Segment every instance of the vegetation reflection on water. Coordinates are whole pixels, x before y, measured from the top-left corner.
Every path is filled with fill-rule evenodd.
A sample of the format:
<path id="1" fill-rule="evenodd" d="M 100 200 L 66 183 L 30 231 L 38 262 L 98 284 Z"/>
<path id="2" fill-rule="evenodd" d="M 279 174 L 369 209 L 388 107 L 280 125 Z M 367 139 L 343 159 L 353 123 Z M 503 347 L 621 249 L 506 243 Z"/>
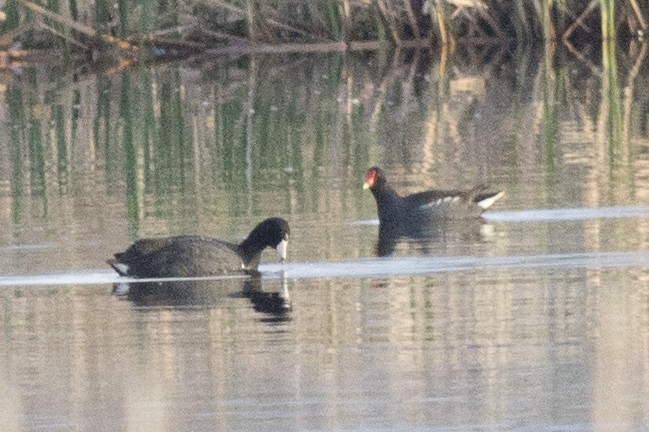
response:
<path id="1" fill-rule="evenodd" d="M 222 58 L 177 67 L 173 65 L 116 74 L 65 76 L 55 82 L 43 79 L 40 71 L 26 70 L 5 92 L 7 133 L 4 137 L 2 175 L 6 202 L 3 232 L 8 244 L 61 243 L 84 251 L 60 261 L 29 267 L 30 272 L 96 266 L 97 252 L 104 251 L 87 245 L 108 241 L 109 250 L 137 237 L 191 231 L 237 237 L 267 214 L 293 215 L 293 224 L 311 224 L 316 246 L 299 251 L 304 259 L 366 255 L 370 249 L 347 248 L 354 242 L 338 242 L 339 250 L 327 250 L 324 237 L 334 236 L 332 223 L 373 217 L 373 201 L 357 187 L 367 166 L 381 162 L 406 192 L 432 187 L 464 187 L 487 182 L 507 191 L 507 208 L 521 209 L 585 205 L 593 207 L 633 203 L 646 192 L 644 95 L 633 90 L 643 87 L 647 75 L 639 74 L 646 55 L 645 45 L 624 59 L 630 70 L 594 66 L 592 60 L 566 59 L 545 53 L 551 60 L 540 63 L 529 51 L 477 50 L 456 56 L 454 65 L 435 63 L 427 51 L 407 51 L 388 58 L 373 54 Z M 479 75 L 465 61 L 480 54 L 489 61 Z M 624 82 L 624 88 L 610 87 Z"/>
<path id="2" fill-rule="evenodd" d="M 590 59 L 555 54 L 550 46 L 540 50 L 461 47 L 452 59 L 437 59 L 428 51 L 334 55 L 222 57 L 124 72 L 70 75 L 25 68 L 4 90 L 3 118 L 7 132 L 0 137 L 0 183 L 2 187 L 2 274 L 16 277 L 64 272 L 83 275 L 77 283 L 27 286 L 2 285 L 0 298 L 3 310 L 0 377 L 0 402 L 9 430 L 95 430 L 136 429 L 146 424 L 149 430 L 457 428 L 495 430 L 533 430 L 542 426 L 583 430 L 620 424 L 637 431 L 649 422 L 647 368 L 649 286 L 643 260 L 647 246 L 648 151 L 646 107 L 646 46 L 638 44 L 614 62 L 609 51 Z M 222 291 L 213 297 L 198 284 L 191 301 L 144 296 L 120 301 L 106 284 L 83 284 L 108 272 L 103 260 L 136 238 L 189 232 L 236 240 L 266 215 L 286 216 L 292 227 L 289 264 L 304 274 L 333 262 L 350 265 L 333 278 L 262 278 L 261 289 L 268 293 L 290 292 L 291 310 L 262 311 L 243 281 L 216 282 Z M 402 192 L 490 183 L 508 195 L 494 207 L 490 233 L 425 244 L 402 242 L 393 249 L 407 264 L 410 256 L 475 257 L 469 270 L 450 263 L 451 271 L 354 277 L 353 264 L 375 255 L 376 225 L 349 223 L 377 218 L 372 196 L 360 188 L 364 171 L 374 163 L 384 166 Z M 608 213 L 636 205 L 625 217 L 510 220 L 498 211 L 576 208 Z M 485 265 L 532 255 L 545 261 L 583 253 L 585 266 L 575 260 L 562 267 Z M 618 254 L 605 265 L 596 261 L 609 252 Z M 282 269 L 267 255 L 267 271 Z"/>

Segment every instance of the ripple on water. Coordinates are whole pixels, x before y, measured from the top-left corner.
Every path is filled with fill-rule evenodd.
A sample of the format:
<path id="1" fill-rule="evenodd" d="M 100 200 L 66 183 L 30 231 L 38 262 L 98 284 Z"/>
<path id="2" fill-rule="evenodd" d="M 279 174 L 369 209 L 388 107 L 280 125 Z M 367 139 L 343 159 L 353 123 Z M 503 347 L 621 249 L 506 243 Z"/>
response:
<path id="1" fill-rule="evenodd" d="M 421 275 L 472 270 L 511 269 L 568 268 L 616 268 L 645 267 L 649 259 L 649 251 L 628 251 L 626 252 L 585 252 L 575 253 L 480 257 L 466 256 L 425 256 L 369 258 L 332 262 L 295 262 L 279 264 L 262 264 L 259 268 L 264 279 L 305 279 L 382 277 L 412 275 Z M 0 278 L 0 286 L 53 285 L 86 284 L 106 284 L 121 281 L 138 281 L 142 282 L 159 281 L 164 279 L 135 279 L 121 278 L 111 271 L 95 271 L 93 272 L 77 272 L 22 276 L 8 276 Z M 171 280 L 212 279 L 218 280 L 237 278 L 243 278 L 247 276 L 220 276 L 205 278 L 185 278 L 165 279 Z"/>

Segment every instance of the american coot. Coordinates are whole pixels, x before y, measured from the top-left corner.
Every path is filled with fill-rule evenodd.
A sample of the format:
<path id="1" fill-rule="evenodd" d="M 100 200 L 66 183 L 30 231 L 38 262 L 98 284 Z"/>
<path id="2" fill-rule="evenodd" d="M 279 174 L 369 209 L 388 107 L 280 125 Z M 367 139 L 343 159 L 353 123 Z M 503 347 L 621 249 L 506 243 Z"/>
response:
<path id="1" fill-rule="evenodd" d="M 372 167 L 367 172 L 363 189 L 370 189 L 374 196 L 376 201 L 380 225 L 390 227 L 399 227 L 403 229 L 414 229 L 421 225 L 436 221 L 465 219 L 481 217 L 482 212 L 504 195 L 504 192 L 484 192 L 484 187 L 478 187 L 468 190 L 432 190 L 404 196 L 400 196 L 389 184 L 382 170 L 377 167 Z"/>
<path id="2" fill-rule="evenodd" d="M 267 247 L 275 248 L 281 260 L 285 260 L 290 229 L 287 222 L 280 218 L 268 218 L 253 229 L 245 240 L 238 244 L 207 237 L 185 235 L 156 239 L 142 239 L 137 241 L 124 252 L 116 254 L 106 262 L 121 275 L 147 278 L 186 277 L 249 273 L 256 273 L 263 250 Z"/>

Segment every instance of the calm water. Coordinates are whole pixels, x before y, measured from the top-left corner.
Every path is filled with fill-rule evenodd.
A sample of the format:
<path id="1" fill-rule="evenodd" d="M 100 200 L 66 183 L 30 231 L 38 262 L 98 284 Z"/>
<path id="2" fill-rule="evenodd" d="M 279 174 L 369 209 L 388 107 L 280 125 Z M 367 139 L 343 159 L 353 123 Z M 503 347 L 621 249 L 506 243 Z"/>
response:
<path id="1" fill-rule="evenodd" d="M 564 53 L 545 58 L 543 50 L 462 49 L 445 61 L 423 52 L 206 58 L 143 69 L 100 73 L 15 69 L 1 89 L 0 116 L 5 132 L 0 137 L 0 407 L 3 431 L 205 431 L 224 430 L 643 431 L 649 429 L 649 106 L 646 47 L 633 46 L 619 55 L 619 65 Z M 133 283 L 128 295 L 104 260 L 139 237 L 194 233 L 240 241 L 255 223 L 270 215 L 286 217 L 293 228 L 288 263 L 278 264 L 272 251 L 264 255 L 261 281 L 240 278 L 166 282 L 160 285 Z M 366 168 L 380 164 L 400 191 L 411 192 L 434 187 L 467 187 L 484 182 L 507 193 L 486 216 L 486 223 L 425 241 L 399 239 L 389 245 L 389 255 L 377 257 L 377 215 L 371 193 L 360 190 Z"/>

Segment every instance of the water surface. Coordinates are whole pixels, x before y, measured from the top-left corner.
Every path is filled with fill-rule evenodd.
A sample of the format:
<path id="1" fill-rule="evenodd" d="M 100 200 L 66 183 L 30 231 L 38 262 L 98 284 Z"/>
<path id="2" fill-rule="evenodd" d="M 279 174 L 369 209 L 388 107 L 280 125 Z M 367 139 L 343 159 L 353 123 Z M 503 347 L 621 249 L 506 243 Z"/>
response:
<path id="1" fill-rule="evenodd" d="M 416 430 L 451 431 L 639 431 L 649 429 L 649 218 L 647 95 L 640 92 L 649 77 L 645 67 L 607 71 L 600 60 L 570 56 L 538 58 L 525 48 L 486 58 L 465 47 L 445 63 L 424 52 L 202 58 L 192 62 L 108 73 L 54 74 L 25 68 L 3 89 L 0 115 L 8 133 L 0 136 L 0 287 L 0 407 L 5 431 Z M 288 263 L 277 263 L 273 252 L 264 253 L 261 281 L 239 278 L 133 282 L 128 295 L 104 260 L 139 237 L 192 233 L 240 241 L 255 224 L 271 214 L 287 218 L 292 228 Z M 378 227 L 373 196 L 360 188 L 366 168 L 380 164 L 399 191 L 412 192 L 434 187 L 455 188 L 484 183 L 507 192 L 480 224 L 431 239 L 396 238 L 377 256 Z M 627 57 L 643 65 L 642 50 L 630 50 Z"/>

